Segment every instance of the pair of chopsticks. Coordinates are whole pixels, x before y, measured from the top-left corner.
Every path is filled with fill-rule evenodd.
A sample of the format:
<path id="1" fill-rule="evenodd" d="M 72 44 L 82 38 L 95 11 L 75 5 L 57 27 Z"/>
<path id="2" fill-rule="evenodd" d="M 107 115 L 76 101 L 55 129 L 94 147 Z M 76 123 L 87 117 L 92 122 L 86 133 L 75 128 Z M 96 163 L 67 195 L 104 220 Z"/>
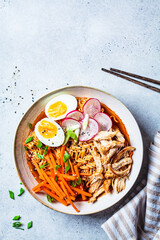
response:
<path id="1" fill-rule="evenodd" d="M 118 77 L 122 78 L 129 81 L 144 87 L 157 92 L 160 93 L 160 89 L 155 87 L 142 82 L 138 81 L 134 79 L 132 79 L 135 78 L 136 78 L 144 81 L 153 83 L 159 85 L 160 85 L 160 81 L 145 77 L 131 73 L 116 69 L 112 68 L 109 69 L 111 70 L 108 70 L 104 68 L 101 69 L 101 70 L 114 75 Z M 133 78 L 132 78 L 126 77 L 128 76 L 133 77 Z"/>

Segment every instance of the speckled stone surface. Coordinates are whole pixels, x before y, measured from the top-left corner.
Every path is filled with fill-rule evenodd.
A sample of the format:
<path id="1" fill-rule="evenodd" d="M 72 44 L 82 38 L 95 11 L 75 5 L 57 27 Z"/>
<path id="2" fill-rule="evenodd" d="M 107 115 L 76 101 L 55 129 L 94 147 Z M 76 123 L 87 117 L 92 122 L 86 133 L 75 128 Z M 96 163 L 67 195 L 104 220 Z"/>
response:
<path id="1" fill-rule="evenodd" d="M 118 98 L 126 105 L 135 117 L 140 127 L 144 143 L 144 165 L 139 181 L 146 175 L 148 146 L 154 135 L 160 128 L 160 94 L 135 85 L 101 71 L 101 67 L 114 67 L 160 80 L 160 1 L 137 1 L 113 1 L 105 0 L 89 1 L 30 0 L 25 1 L 19 0 L 0 0 L 0 117 L 1 137 L 0 150 L 0 240 L 20 239 L 24 240 L 28 239 L 32 240 L 37 239 L 49 240 L 54 239 L 73 239 L 77 240 L 82 239 L 86 240 L 107 239 L 106 235 L 101 228 L 101 224 L 108 219 L 111 214 L 119 208 L 119 204 L 113 208 L 93 215 L 85 216 L 74 216 L 62 214 L 49 209 L 39 203 L 26 191 L 21 197 L 17 197 L 21 185 L 15 168 L 13 156 L 13 144 L 16 128 L 23 115 L 32 103 L 48 92 L 69 85 L 83 85 L 95 87 L 102 89 Z M 24 225 L 25 231 L 12 229 L 12 218 L 16 215 L 22 215 L 21 221 Z M 15 192 L 15 201 L 9 198 L 8 189 Z M 26 230 L 26 223 L 33 220 L 33 229 Z"/>

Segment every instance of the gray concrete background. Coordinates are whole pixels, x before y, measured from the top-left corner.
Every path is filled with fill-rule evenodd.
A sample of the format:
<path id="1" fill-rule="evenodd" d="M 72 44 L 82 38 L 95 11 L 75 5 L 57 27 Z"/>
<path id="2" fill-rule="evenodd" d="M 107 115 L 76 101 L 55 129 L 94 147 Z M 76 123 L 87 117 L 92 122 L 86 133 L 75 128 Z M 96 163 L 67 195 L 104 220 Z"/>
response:
<path id="1" fill-rule="evenodd" d="M 160 129 L 160 94 L 115 77 L 101 71 L 101 67 L 114 67 L 156 79 L 160 79 L 160 1 L 137 1 L 111 1 L 107 0 L 89 1 L 57 0 L 52 1 L 32 0 L 0 0 L 0 112 L 0 125 L 1 129 L 0 156 L 0 239 L 4 240 L 17 239 L 25 240 L 40 239 L 48 240 L 55 239 L 82 239 L 86 240 L 107 239 L 106 235 L 100 226 L 112 213 L 118 209 L 119 205 L 111 209 L 89 216 L 72 216 L 59 213 L 51 210 L 42 205 L 26 192 L 21 197 L 17 197 L 21 185 L 15 169 L 13 154 L 13 144 L 16 128 L 21 118 L 31 104 L 45 94 L 56 89 L 69 85 L 85 85 L 99 88 L 115 96 L 125 104 L 136 118 L 142 132 L 145 153 L 143 170 L 139 181 L 146 175 L 148 147 L 156 131 Z M 26 229 L 26 223 L 33 220 L 33 228 L 25 231 L 17 230 L 12 228 L 12 217 L 21 214 L 21 221 Z M 14 190 L 16 197 L 15 201 L 9 198 L 8 190 Z"/>

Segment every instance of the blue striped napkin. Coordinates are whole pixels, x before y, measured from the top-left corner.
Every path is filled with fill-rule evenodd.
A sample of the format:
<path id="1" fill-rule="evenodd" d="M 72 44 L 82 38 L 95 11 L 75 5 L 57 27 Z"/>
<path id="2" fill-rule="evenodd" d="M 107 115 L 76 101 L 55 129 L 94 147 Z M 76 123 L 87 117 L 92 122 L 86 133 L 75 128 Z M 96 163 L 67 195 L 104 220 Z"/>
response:
<path id="1" fill-rule="evenodd" d="M 109 239 L 114 240 L 138 240 L 136 239 L 149 240 L 153 239 L 156 240 L 160 240 L 160 131 L 154 136 L 154 142 L 150 144 L 150 149 L 149 153 L 150 159 L 148 172 L 147 185 L 144 180 L 136 189 L 131 197 L 137 193 L 135 197 L 131 200 L 123 207 L 110 218 L 101 226 L 108 235 Z"/>

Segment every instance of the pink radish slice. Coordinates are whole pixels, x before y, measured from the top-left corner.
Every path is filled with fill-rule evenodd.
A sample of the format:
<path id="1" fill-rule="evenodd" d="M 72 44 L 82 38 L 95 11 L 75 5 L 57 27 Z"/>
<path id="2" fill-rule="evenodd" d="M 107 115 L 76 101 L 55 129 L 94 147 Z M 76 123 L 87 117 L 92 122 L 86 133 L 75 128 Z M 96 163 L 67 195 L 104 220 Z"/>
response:
<path id="1" fill-rule="evenodd" d="M 99 127 L 97 121 L 91 118 L 89 118 L 88 124 L 86 130 L 83 130 L 82 127 L 80 133 L 79 137 L 79 141 L 87 141 L 91 139 L 98 133 L 99 129 Z"/>
<path id="2" fill-rule="evenodd" d="M 95 98 L 91 98 L 84 104 L 83 109 L 84 114 L 88 114 L 89 116 L 89 117 L 93 118 L 95 115 L 97 113 L 101 111 L 101 105 L 99 100 Z"/>
<path id="3" fill-rule="evenodd" d="M 61 126 L 63 129 L 72 128 L 70 129 L 75 130 L 81 127 L 80 121 L 79 123 L 77 120 L 70 118 L 66 118 L 62 121 Z"/>
<path id="4" fill-rule="evenodd" d="M 66 118 L 71 118 L 76 120 L 81 121 L 84 117 L 83 113 L 77 110 L 74 110 L 70 112 L 66 115 Z"/>
<path id="5" fill-rule="evenodd" d="M 110 117 L 105 113 L 100 113 L 102 112 L 98 113 L 94 116 L 94 119 L 98 122 L 99 126 L 99 131 L 109 131 L 112 126 L 112 121 Z"/>

